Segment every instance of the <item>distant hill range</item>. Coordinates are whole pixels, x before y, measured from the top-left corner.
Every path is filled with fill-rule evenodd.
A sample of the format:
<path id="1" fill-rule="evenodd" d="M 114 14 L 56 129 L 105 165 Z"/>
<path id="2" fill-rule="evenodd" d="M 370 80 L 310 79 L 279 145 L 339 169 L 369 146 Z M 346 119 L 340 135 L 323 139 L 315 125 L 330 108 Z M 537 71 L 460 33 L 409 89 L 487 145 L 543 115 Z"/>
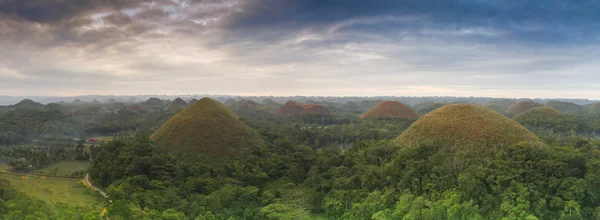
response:
<path id="1" fill-rule="evenodd" d="M 484 105 L 496 101 L 512 101 L 516 102 L 526 100 L 531 100 L 538 103 L 544 104 L 550 101 L 568 102 L 580 105 L 586 105 L 593 104 L 597 100 L 579 99 L 513 99 L 480 97 L 462 97 L 440 96 L 418 97 L 388 96 L 364 97 L 341 97 L 319 96 L 242 96 L 228 95 L 206 94 L 160 95 L 150 94 L 152 95 L 138 95 L 130 96 L 126 95 L 120 96 L 96 95 L 63 97 L 55 96 L 0 96 L 0 105 L 4 106 L 16 104 L 25 99 L 29 99 L 43 104 L 64 102 L 70 103 L 76 100 L 83 102 L 91 103 L 95 100 L 101 103 L 134 103 L 138 104 L 149 99 L 149 98 L 154 97 L 165 100 L 172 100 L 180 98 L 188 102 L 193 99 L 200 99 L 204 97 L 208 97 L 219 101 L 223 103 L 229 99 L 239 100 L 244 99 L 251 100 L 257 103 L 278 103 L 281 105 L 292 99 L 298 103 L 341 103 L 353 102 L 360 103 L 366 100 L 373 100 L 375 105 L 383 100 L 396 101 L 412 106 L 422 103 L 428 102 L 437 103 L 468 103 Z M 368 109 L 373 106 L 368 106 Z"/>

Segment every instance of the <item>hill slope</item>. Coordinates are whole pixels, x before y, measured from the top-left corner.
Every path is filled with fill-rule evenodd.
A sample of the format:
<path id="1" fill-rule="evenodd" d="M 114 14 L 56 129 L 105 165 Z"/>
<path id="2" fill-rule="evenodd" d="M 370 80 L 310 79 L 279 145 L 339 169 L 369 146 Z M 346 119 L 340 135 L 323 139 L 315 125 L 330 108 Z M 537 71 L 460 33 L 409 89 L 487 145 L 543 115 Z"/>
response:
<path id="1" fill-rule="evenodd" d="M 166 112 L 171 113 L 175 113 L 187 107 L 188 105 L 188 103 L 182 99 L 181 98 L 177 98 L 167 105 L 163 110 Z"/>
<path id="2" fill-rule="evenodd" d="M 299 106 L 295 101 L 290 101 L 288 102 L 279 108 L 279 114 L 286 115 L 299 114 L 301 111 L 302 113 L 303 108 L 300 104 Z"/>
<path id="3" fill-rule="evenodd" d="M 484 107 L 468 104 L 455 104 L 442 107 L 422 117 L 414 123 L 396 139 L 396 143 L 409 146 L 416 146 L 424 144 L 435 144 L 451 146 L 460 145 L 490 146 L 501 145 L 509 145 L 521 142 L 541 143 L 538 137 L 524 127 L 500 114 Z"/>
<path id="4" fill-rule="evenodd" d="M 537 107 L 541 107 L 543 106 L 542 104 L 531 101 L 520 101 L 509 107 L 506 111 L 506 113 L 514 115 L 517 115 L 522 113 L 530 109 Z"/>
<path id="5" fill-rule="evenodd" d="M 313 114 L 324 115 L 328 115 L 332 114 L 331 110 L 330 110 L 326 107 L 320 104 L 316 104 L 314 105 L 303 105 L 303 108 L 301 112 L 303 114 Z"/>
<path id="6" fill-rule="evenodd" d="M 420 116 L 414 111 L 409 107 L 399 102 L 393 101 L 385 101 L 376 105 L 360 117 L 361 119 L 376 118 L 399 118 L 414 119 L 418 119 Z"/>
<path id="7" fill-rule="evenodd" d="M 553 101 L 548 101 L 545 105 L 546 107 L 550 107 L 557 110 L 561 112 L 577 113 L 581 113 L 584 109 L 583 107 L 574 103 L 569 102 Z"/>
<path id="8" fill-rule="evenodd" d="M 262 141 L 232 112 L 219 102 L 208 98 L 203 98 L 193 105 L 187 108 L 175 115 L 171 118 L 151 135 L 150 139 L 156 142 L 159 149 L 165 152 L 170 152 L 185 157 L 199 158 L 218 161 L 219 160 L 226 159 L 249 153 L 262 145 Z"/>

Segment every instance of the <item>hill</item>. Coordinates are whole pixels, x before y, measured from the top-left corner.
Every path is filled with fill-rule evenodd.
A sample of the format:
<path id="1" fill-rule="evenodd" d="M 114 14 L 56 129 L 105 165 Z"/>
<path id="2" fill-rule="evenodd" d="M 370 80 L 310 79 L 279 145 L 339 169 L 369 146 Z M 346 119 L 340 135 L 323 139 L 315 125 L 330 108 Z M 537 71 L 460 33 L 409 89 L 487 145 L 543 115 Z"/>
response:
<path id="1" fill-rule="evenodd" d="M 454 104 L 442 107 L 422 117 L 414 123 L 396 139 L 396 143 L 409 146 L 419 146 L 425 144 L 433 144 L 451 146 L 461 145 L 462 146 L 504 146 L 522 142 L 541 143 L 538 137 L 524 127 L 506 117 L 501 114 L 481 106 L 466 104 Z"/>
<path id="2" fill-rule="evenodd" d="M 301 113 L 304 108 L 302 107 L 304 106 L 299 105 L 294 101 L 290 101 L 280 107 L 278 113 L 284 115 L 288 115 L 297 114 Z"/>
<path id="3" fill-rule="evenodd" d="M 361 119 L 378 118 L 400 118 L 413 119 L 417 119 L 421 116 L 414 111 L 409 107 L 399 102 L 393 101 L 385 101 L 376 105 L 360 117 Z"/>
<path id="4" fill-rule="evenodd" d="M 495 103 L 489 103 L 485 105 L 485 107 L 491 110 L 495 111 L 499 113 L 504 113 L 506 111 L 506 107 L 505 109 L 501 104 Z"/>
<path id="5" fill-rule="evenodd" d="M 127 111 L 132 112 L 138 112 L 142 110 L 143 109 L 142 106 L 141 106 L 137 104 L 134 104 L 127 108 Z"/>
<path id="6" fill-rule="evenodd" d="M 183 100 L 184 99 L 178 98 L 177 98 L 167 105 L 163 110 L 168 113 L 175 113 L 180 111 L 188 106 L 188 103 Z"/>
<path id="7" fill-rule="evenodd" d="M 570 113 L 574 113 L 578 114 L 583 112 L 581 111 L 584 111 L 584 108 L 581 106 L 574 103 L 569 102 L 553 101 L 548 101 L 544 106 L 552 108 L 557 110 L 561 112 Z"/>
<path id="8" fill-rule="evenodd" d="M 432 102 L 423 102 L 425 103 L 421 103 L 411 106 L 416 112 L 422 115 L 426 114 L 439 108 L 447 104 Z"/>
<path id="9" fill-rule="evenodd" d="M 514 117 L 513 119 L 517 122 L 523 125 L 533 125 L 533 126 L 545 123 L 551 119 L 559 117 L 562 113 L 557 110 L 549 107 L 536 107 Z"/>
<path id="10" fill-rule="evenodd" d="M 147 100 L 141 103 L 140 105 L 146 108 L 162 108 L 164 106 L 163 101 L 158 98 L 154 97 L 152 97 Z"/>
<path id="11" fill-rule="evenodd" d="M 192 105 L 196 103 L 198 100 L 199 99 L 194 99 L 196 98 L 192 99 L 188 102 L 188 105 Z"/>
<path id="12" fill-rule="evenodd" d="M 320 104 L 316 104 L 314 105 L 304 105 L 302 106 L 303 108 L 301 112 L 303 114 L 312 114 L 325 115 L 329 115 L 333 113 L 326 107 Z"/>
<path id="13" fill-rule="evenodd" d="M 209 98 L 203 98 L 196 103 L 173 116 L 150 136 L 150 139 L 156 142 L 159 150 L 165 152 L 170 152 L 183 157 L 188 157 L 219 161 L 223 159 L 228 159 L 245 154 L 249 153 L 263 144 L 260 138 L 256 135 L 243 123 L 238 119 L 240 118 L 222 104 Z"/>
<path id="14" fill-rule="evenodd" d="M 520 101 L 509 107 L 506 111 L 507 114 L 517 115 L 522 113 L 530 109 L 537 107 L 543 107 L 543 105 L 542 104 L 531 101 Z"/>
<path id="15" fill-rule="evenodd" d="M 40 110 L 45 108 L 45 105 L 42 104 L 29 99 L 25 99 L 10 107 L 13 109 L 20 109 L 18 110 L 27 109 L 35 109 Z"/>
<path id="16" fill-rule="evenodd" d="M 238 108 L 242 109 L 253 110 L 257 108 L 257 103 L 251 100 L 242 99 L 242 100 L 237 101 L 237 104 Z"/>
<path id="17" fill-rule="evenodd" d="M 503 106 L 501 107 L 505 109 L 504 110 L 508 109 L 508 108 L 516 103 L 516 101 L 512 99 L 495 99 L 497 100 L 493 100 L 487 103 L 486 105 L 490 105 L 493 104 Z"/>
<path id="18" fill-rule="evenodd" d="M 589 112 L 593 114 L 600 114 L 600 102 L 598 102 L 591 104 L 589 107 Z"/>

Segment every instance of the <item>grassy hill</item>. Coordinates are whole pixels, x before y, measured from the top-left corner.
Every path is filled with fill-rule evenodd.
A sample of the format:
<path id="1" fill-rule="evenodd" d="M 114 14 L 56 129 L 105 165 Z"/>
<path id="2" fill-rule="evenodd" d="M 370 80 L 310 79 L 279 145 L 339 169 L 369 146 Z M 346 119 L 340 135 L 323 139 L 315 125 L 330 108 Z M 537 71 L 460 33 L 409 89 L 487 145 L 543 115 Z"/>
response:
<path id="1" fill-rule="evenodd" d="M 568 114 L 564 114 L 555 109 L 548 107 L 536 107 L 514 117 L 513 119 L 520 124 L 530 129 L 534 132 L 542 137 L 547 135 L 548 130 L 553 131 L 552 135 L 557 134 L 571 134 L 571 130 L 580 130 L 586 127 L 584 120 L 574 115 Z"/>
<path id="2" fill-rule="evenodd" d="M 378 118 L 398 118 L 413 119 L 417 119 L 421 116 L 409 107 L 399 102 L 393 101 L 385 101 L 376 105 L 360 117 L 361 119 Z"/>
<path id="3" fill-rule="evenodd" d="M 557 110 L 561 112 L 579 114 L 584 112 L 585 111 L 583 107 L 574 103 L 569 102 L 553 101 L 548 101 L 544 106 L 552 108 Z"/>
<path id="4" fill-rule="evenodd" d="M 42 104 L 31 100 L 29 99 L 25 99 L 12 106 L 10 106 L 10 108 L 15 109 L 20 109 L 18 110 L 27 109 L 35 109 L 40 110 L 45 108 L 45 105 Z"/>
<path id="5" fill-rule="evenodd" d="M 491 101 L 486 104 L 487 105 L 498 105 L 503 106 L 501 107 L 505 109 L 504 110 L 508 109 L 508 108 L 516 103 L 516 101 L 512 99 L 498 99 Z"/>
<path id="6" fill-rule="evenodd" d="M 499 113 L 504 113 L 506 110 L 506 108 L 500 104 L 496 103 L 489 103 L 485 105 L 485 107 L 491 110 L 495 111 Z"/>
<path id="7" fill-rule="evenodd" d="M 424 144 L 434 144 L 450 146 L 462 145 L 467 146 L 484 146 L 509 145 L 521 142 L 541 143 L 538 137 L 522 126 L 499 113 L 493 111 L 484 107 L 470 104 L 455 104 L 442 107 L 422 117 L 414 123 L 396 139 L 396 143 L 409 146 L 418 146 Z"/>
<path id="8" fill-rule="evenodd" d="M 506 110 L 506 113 L 512 115 L 517 115 L 522 113 L 530 109 L 537 107 L 541 107 L 543 106 L 542 104 L 531 101 L 520 101 L 511 106 Z"/>
<path id="9" fill-rule="evenodd" d="M 158 98 L 154 97 L 152 97 L 145 101 L 140 104 L 142 106 L 146 108 L 152 109 L 153 108 L 162 108 L 164 105 L 163 101 Z"/>
<path id="10" fill-rule="evenodd" d="M 330 110 L 326 107 L 320 104 L 316 104 L 314 105 L 303 105 L 303 108 L 301 112 L 303 114 L 313 114 L 324 115 L 328 115 L 332 114 L 331 110 Z"/>
<path id="11" fill-rule="evenodd" d="M 302 106 L 298 104 L 294 101 L 290 101 L 288 102 L 279 108 L 279 114 L 286 115 L 298 114 L 302 112 L 303 108 Z"/>
<path id="12" fill-rule="evenodd" d="M 207 98 L 203 98 L 191 106 L 185 109 L 172 117 L 151 135 L 150 139 L 156 142 L 159 149 L 165 152 L 170 152 L 184 157 L 201 158 L 212 160 L 219 160 L 227 158 L 231 158 L 251 152 L 262 145 L 260 138 L 255 134 L 243 123 L 239 120 L 238 116 L 222 104 L 217 101 Z"/>
<path id="13" fill-rule="evenodd" d="M 188 106 L 188 103 L 183 100 L 184 99 L 178 98 L 177 98 L 167 105 L 163 110 L 168 113 L 176 113 L 182 110 Z"/>
<path id="14" fill-rule="evenodd" d="M 188 102 L 188 105 L 192 105 L 196 103 L 197 101 L 198 103 L 198 99 L 194 99 L 196 98 L 192 99 Z"/>
<path id="15" fill-rule="evenodd" d="M 417 104 L 411 106 L 417 113 L 423 115 L 435 110 L 447 104 L 442 103 L 430 102 L 429 102 L 426 102 Z"/>

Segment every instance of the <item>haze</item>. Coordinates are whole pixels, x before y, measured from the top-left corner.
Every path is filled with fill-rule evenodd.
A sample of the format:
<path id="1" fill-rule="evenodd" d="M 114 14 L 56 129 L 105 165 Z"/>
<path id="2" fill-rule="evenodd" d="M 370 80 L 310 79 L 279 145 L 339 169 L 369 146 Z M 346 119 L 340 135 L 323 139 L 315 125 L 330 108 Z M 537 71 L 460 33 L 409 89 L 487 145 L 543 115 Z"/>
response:
<path id="1" fill-rule="evenodd" d="M 199 94 L 365 96 L 393 95 L 400 96 L 461 96 L 575 98 L 600 99 L 599 33 L 600 3 L 596 1 L 488 1 L 471 0 L 457 1 L 412 0 L 346 1 L 322 0 L 289 1 L 269 0 L 215 0 L 197 1 L 167 0 L 116 0 L 108 1 L 86 0 L 42 0 L 38 1 L 0 0 L 0 95 L 27 96 L 127 95 L 142 94 Z"/>

